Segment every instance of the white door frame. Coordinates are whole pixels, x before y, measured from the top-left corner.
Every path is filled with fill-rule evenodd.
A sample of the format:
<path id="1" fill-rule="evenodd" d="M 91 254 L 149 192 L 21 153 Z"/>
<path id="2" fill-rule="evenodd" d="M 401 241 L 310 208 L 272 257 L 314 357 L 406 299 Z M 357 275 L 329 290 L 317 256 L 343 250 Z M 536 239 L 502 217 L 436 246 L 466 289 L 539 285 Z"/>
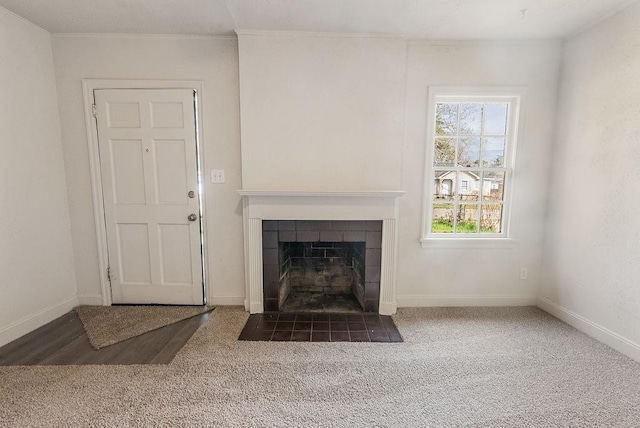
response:
<path id="1" fill-rule="evenodd" d="M 106 225 L 104 219 L 104 213 L 103 192 L 99 153 L 97 124 L 93 114 L 94 90 L 101 89 L 193 89 L 196 93 L 196 139 L 199 174 L 198 180 L 203 186 L 200 196 L 200 208 L 202 212 L 202 233 L 205 239 L 201 239 L 203 264 L 203 296 L 208 302 L 208 257 L 205 244 L 207 225 L 205 209 L 206 205 L 204 186 L 206 182 L 204 178 L 204 151 L 202 145 L 203 137 L 202 116 L 202 99 L 204 82 L 187 80 L 183 81 L 169 80 L 126 80 L 104 79 L 82 79 L 85 119 L 89 159 L 95 224 L 103 306 L 110 306 L 112 302 L 111 287 L 107 276 L 108 258 Z"/>

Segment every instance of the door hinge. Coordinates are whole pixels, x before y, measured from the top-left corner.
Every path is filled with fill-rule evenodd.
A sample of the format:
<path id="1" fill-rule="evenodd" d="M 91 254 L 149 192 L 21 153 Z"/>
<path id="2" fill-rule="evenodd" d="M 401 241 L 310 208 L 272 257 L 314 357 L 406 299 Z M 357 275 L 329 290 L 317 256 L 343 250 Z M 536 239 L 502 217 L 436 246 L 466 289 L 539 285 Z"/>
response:
<path id="1" fill-rule="evenodd" d="M 97 118 L 97 108 L 96 104 L 92 104 L 92 114 L 94 118 Z"/>

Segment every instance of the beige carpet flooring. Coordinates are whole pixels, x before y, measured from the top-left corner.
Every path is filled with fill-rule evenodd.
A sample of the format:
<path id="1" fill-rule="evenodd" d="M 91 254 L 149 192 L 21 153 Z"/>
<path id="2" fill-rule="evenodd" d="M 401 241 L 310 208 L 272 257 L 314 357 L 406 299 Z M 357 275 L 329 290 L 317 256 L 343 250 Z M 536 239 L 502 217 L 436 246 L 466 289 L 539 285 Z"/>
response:
<path id="1" fill-rule="evenodd" d="M 136 305 L 98 306 L 91 306 L 87 305 L 74 308 L 83 325 L 90 343 L 97 350 L 148 332 L 209 311 L 214 309 L 204 306 L 154 306 L 148 305 L 140 306 Z"/>
<path id="2" fill-rule="evenodd" d="M 459 426 L 480 427 L 640 427 L 640 364 L 597 342 L 536 308 L 403 309 L 394 319 L 406 342 L 393 344 L 363 343 L 243 342 L 235 340 L 248 316 L 242 309 L 221 307 L 214 311 L 206 324 L 198 330 L 169 366 L 70 366 L 0 367 L 0 425 L 16 427 L 41 426 L 102 426 L 285 427 L 440 427 Z"/>

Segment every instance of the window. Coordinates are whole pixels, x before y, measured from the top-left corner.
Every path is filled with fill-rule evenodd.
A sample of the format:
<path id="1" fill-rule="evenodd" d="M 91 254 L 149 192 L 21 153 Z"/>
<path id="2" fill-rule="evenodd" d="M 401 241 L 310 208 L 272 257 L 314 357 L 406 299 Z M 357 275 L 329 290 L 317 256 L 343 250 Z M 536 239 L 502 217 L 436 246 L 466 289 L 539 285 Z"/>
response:
<path id="1" fill-rule="evenodd" d="M 423 236 L 423 242 L 439 238 L 448 239 L 473 238 L 508 238 L 509 195 L 512 191 L 513 163 L 521 96 L 521 91 L 509 90 L 483 90 L 446 88 L 430 88 L 428 139 L 425 192 L 426 190 Z"/>

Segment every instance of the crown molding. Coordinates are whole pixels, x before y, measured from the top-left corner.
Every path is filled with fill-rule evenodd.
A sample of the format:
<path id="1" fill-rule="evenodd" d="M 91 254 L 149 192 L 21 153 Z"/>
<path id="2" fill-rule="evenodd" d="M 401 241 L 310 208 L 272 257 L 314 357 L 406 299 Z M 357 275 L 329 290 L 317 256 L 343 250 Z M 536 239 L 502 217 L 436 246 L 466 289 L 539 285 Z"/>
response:
<path id="1" fill-rule="evenodd" d="M 513 40 L 502 40 L 498 39 L 494 40 L 454 40 L 444 39 L 440 40 L 422 39 L 415 39 L 409 38 L 407 41 L 409 45 L 445 46 L 479 46 L 483 47 L 498 46 L 510 46 L 537 45 L 562 44 L 562 38 L 529 39 Z"/>
<path id="2" fill-rule="evenodd" d="M 235 31 L 238 36 L 263 36 L 286 37 L 314 37 L 337 38 L 361 38 L 384 39 L 391 39 L 406 40 L 408 36 L 400 34 L 374 33 L 360 33 L 338 32 L 318 32 L 296 31 L 270 31 L 260 30 L 238 29 Z"/>
<path id="3" fill-rule="evenodd" d="M 216 40 L 228 40 L 237 41 L 237 37 L 234 35 L 196 35 L 174 34 L 148 34 L 126 33 L 51 33 L 52 37 L 57 38 L 95 38 L 118 39 L 183 39 Z"/>

